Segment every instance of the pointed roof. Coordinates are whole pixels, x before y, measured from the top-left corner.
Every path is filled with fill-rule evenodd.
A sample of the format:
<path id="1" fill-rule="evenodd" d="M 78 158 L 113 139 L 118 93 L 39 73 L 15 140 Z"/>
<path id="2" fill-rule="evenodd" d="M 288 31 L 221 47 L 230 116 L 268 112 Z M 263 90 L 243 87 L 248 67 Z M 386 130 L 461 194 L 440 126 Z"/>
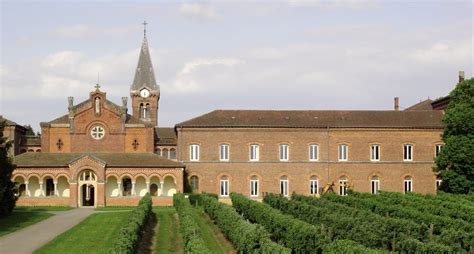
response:
<path id="1" fill-rule="evenodd" d="M 146 35 L 145 34 L 143 41 L 140 53 L 137 67 L 133 83 L 129 92 L 133 93 L 137 92 L 143 88 L 147 88 L 151 91 L 159 91 L 159 87 L 156 82 L 155 78 L 154 71 L 151 60 L 149 49 Z"/>

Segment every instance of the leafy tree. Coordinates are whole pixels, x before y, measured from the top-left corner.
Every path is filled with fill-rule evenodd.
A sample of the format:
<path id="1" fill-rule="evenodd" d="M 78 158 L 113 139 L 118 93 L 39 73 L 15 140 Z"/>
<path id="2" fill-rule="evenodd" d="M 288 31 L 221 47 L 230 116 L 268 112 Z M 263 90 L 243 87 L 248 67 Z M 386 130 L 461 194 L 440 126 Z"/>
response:
<path id="1" fill-rule="evenodd" d="M 3 135 L 3 131 L 5 126 L 5 120 L 0 123 L 0 218 L 4 217 L 9 214 L 10 214 L 14 207 L 17 199 L 15 195 L 15 184 L 11 180 L 12 173 L 16 166 L 12 163 L 12 160 L 8 152 L 11 146 L 11 142 L 6 139 Z"/>
<path id="2" fill-rule="evenodd" d="M 440 190 L 447 192 L 460 194 L 465 193 L 474 192 L 474 78 L 460 82 L 450 94 L 450 101 L 443 120 L 445 127 L 442 138 L 445 143 L 445 145 L 436 159 L 436 166 L 433 171 L 439 172 L 442 180 Z"/>
<path id="3" fill-rule="evenodd" d="M 32 127 L 30 126 L 32 125 L 23 125 L 25 126 L 22 126 L 26 128 L 26 132 L 25 135 L 28 136 L 35 136 L 35 133 Z"/>

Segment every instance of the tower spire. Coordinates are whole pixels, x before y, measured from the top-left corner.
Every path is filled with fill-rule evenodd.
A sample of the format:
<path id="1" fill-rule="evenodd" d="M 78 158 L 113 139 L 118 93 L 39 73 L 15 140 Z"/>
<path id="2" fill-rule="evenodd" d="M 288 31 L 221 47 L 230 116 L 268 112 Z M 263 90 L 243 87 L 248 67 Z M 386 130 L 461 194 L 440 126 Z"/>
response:
<path id="1" fill-rule="evenodd" d="M 143 23 L 142 23 L 144 27 L 144 37 L 146 37 L 146 25 L 148 24 L 145 19 Z"/>

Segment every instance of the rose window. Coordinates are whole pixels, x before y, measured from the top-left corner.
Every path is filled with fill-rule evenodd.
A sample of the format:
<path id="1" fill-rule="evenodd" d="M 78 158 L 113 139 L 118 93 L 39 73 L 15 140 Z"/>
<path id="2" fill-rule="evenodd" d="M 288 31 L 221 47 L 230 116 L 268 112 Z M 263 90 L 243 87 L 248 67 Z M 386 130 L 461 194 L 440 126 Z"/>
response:
<path id="1" fill-rule="evenodd" d="M 105 131 L 103 127 L 99 126 L 94 126 L 91 130 L 91 134 L 92 138 L 97 139 L 95 140 L 99 140 L 102 139 L 105 135 Z"/>

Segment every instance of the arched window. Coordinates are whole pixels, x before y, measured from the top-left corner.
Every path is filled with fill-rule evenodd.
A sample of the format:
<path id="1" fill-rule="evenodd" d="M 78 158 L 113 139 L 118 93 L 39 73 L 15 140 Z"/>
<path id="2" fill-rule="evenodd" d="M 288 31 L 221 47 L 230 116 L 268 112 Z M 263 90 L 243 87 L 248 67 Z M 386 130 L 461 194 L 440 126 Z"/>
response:
<path id="1" fill-rule="evenodd" d="M 378 194 L 378 193 L 380 189 L 380 178 L 377 176 L 373 176 L 371 179 L 371 193 L 374 194 Z"/>
<path id="2" fill-rule="evenodd" d="M 144 106 L 142 102 L 139 107 L 139 114 L 140 118 L 145 118 L 145 112 L 146 108 L 145 110 Z"/>
<path id="3" fill-rule="evenodd" d="M 223 197 L 228 197 L 229 193 L 229 178 L 226 176 L 222 176 L 220 179 L 220 196 Z"/>
<path id="4" fill-rule="evenodd" d="M 253 197 L 258 197 L 259 195 L 259 181 L 258 177 L 254 175 L 250 179 L 250 196 Z"/>
<path id="5" fill-rule="evenodd" d="M 404 193 L 412 192 L 412 177 L 410 176 L 405 176 L 404 179 Z"/>
<path id="6" fill-rule="evenodd" d="M 144 116 L 145 114 L 144 118 L 150 118 L 150 105 L 151 104 L 147 103 L 145 108 L 145 112 Z"/>
<path id="7" fill-rule="evenodd" d="M 341 176 L 339 179 L 339 193 L 342 197 L 343 196 L 347 195 L 347 188 L 348 180 L 346 176 Z"/>
<path id="8" fill-rule="evenodd" d="M 286 197 L 288 197 L 289 193 L 289 181 L 287 176 L 281 176 L 280 179 L 280 194 Z"/>
<path id="9" fill-rule="evenodd" d="M 318 177 L 316 176 L 311 176 L 310 181 L 310 194 L 313 195 L 318 194 L 319 192 L 319 184 Z"/>
<path id="10" fill-rule="evenodd" d="M 190 185 L 193 191 L 194 190 L 199 190 L 199 180 L 198 176 L 194 175 L 192 177 L 191 175 L 190 181 Z"/>
<path id="11" fill-rule="evenodd" d="M 175 160 L 176 158 L 176 149 L 172 148 L 169 150 L 170 153 L 169 157 L 171 157 L 169 158 Z"/>
<path id="12" fill-rule="evenodd" d="M 86 170 L 82 172 L 79 178 L 80 181 L 94 181 L 96 180 L 96 176 L 95 176 L 94 172 L 90 171 L 91 170 Z"/>
<path id="13" fill-rule="evenodd" d="M 166 148 L 165 147 L 162 151 L 162 156 L 163 158 L 167 158 L 168 160 L 169 156 L 169 152 L 167 151 L 170 151 Z"/>
<path id="14" fill-rule="evenodd" d="M 160 156 L 162 155 L 162 151 L 161 148 L 156 148 L 156 149 L 155 153 Z"/>
<path id="15" fill-rule="evenodd" d="M 55 192 L 54 187 L 54 183 L 52 178 L 48 178 L 47 180 L 46 178 L 46 196 L 53 196 L 55 195 L 54 190 Z"/>

